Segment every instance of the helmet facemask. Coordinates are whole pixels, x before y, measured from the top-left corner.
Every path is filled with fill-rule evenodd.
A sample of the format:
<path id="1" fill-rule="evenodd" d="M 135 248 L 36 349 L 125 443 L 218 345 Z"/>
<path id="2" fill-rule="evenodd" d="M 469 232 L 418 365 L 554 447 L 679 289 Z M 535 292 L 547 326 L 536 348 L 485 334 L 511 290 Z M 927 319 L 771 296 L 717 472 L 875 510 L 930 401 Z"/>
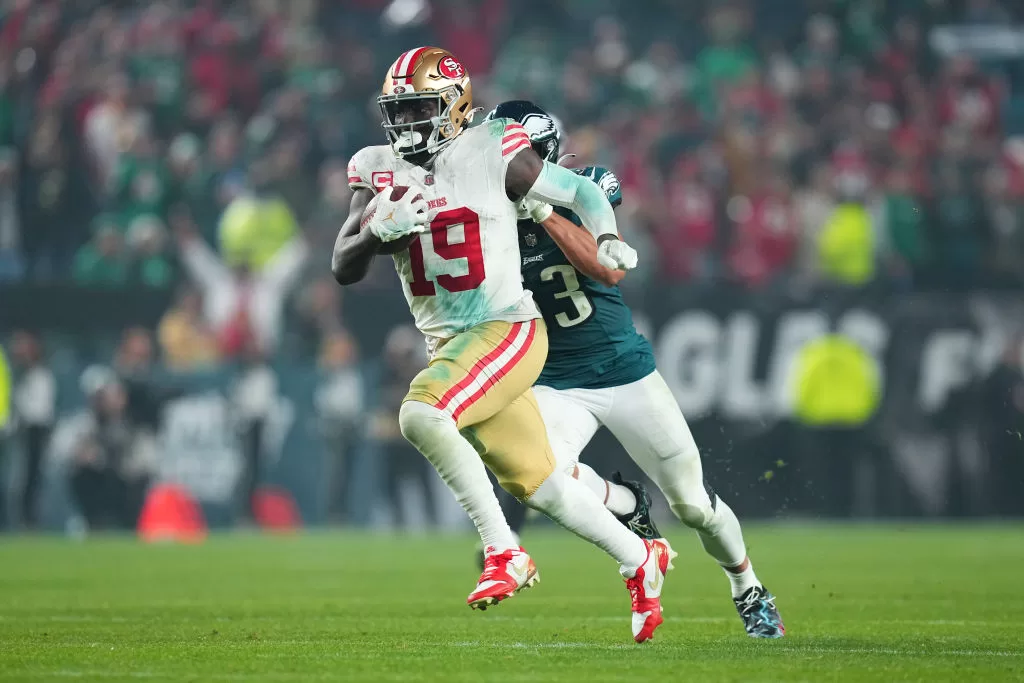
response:
<path id="1" fill-rule="evenodd" d="M 437 91 L 432 90 L 384 95 L 379 96 L 377 100 L 382 112 L 384 128 L 393 151 L 399 158 L 425 153 L 435 155 L 455 138 L 458 132 L 452 122 L 454 109 L 459 103 L 462 92 L 458 85 L 454 85 Z M 401 117 L 401 122 L 395 122 Z"/>

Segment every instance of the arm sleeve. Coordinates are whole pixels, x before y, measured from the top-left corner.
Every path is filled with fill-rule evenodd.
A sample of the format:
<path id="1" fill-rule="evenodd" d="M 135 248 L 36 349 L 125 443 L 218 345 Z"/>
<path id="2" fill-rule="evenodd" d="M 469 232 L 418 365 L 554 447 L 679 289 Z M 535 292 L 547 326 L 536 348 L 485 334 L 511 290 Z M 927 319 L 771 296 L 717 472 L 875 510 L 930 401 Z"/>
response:
<path id="1" fill-rule="evenodd" d="M 545 161 L 542 170 L 527 196 L 531 198 L 569 209 L 578 215 L 586 229 L 596 238 L 606 235 L 618 237 L 616 222 L 612 206 L 603 190 L 588 178 L 578 175 L 567 169 Z"/>

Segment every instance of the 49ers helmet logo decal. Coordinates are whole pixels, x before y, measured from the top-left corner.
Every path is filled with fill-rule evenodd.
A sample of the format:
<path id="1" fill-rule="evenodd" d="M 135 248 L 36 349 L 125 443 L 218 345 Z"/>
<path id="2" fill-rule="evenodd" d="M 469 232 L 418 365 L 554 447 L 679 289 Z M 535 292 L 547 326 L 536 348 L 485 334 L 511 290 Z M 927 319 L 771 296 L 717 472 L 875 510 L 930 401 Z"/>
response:
<path id="1" fill-rule="evenodd" d="M 462 79 L 465 75 L 465 69 L 453 56 L 446 56 L 439 62 L 438 69 L 440 74 L 446 78 L 451 79 Z"/>

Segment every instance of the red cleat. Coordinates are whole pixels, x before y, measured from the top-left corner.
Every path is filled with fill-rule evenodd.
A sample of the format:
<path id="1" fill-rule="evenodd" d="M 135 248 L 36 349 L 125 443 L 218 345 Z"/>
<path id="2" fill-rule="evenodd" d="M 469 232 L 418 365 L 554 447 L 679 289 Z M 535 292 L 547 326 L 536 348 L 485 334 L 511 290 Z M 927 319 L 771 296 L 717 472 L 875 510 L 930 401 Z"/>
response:
<path id="1" fill-rule="evenodd" d="M 467 603 L 471 608 L 483 610 L 539 582 L 539 574 L 535 564 L 521 547 L 517 549 L 509 549 L 497 554 L 491 547 L 485 551 L 484 570 L 475 589 L 467 598 Z"/>
<path id="2" fill-rule="evenodd" d="M 647 560 L 637 570 L 633 577 L 626 579 L 626 585 L 632 599 L 632 632 L 635 641 L 639 643 L 653 638 L 654 631 L 663 621 L 660 598 L 665 576 L 672 556 L 672 550 L 662 540 L 644 540 L 648 550 Z"/>

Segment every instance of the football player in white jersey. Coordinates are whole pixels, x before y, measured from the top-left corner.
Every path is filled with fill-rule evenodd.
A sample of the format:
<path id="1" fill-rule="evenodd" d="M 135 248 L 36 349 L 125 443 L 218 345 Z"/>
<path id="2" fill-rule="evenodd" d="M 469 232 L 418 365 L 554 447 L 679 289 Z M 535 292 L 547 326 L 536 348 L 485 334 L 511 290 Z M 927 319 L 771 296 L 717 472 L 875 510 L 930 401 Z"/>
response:
<path id="1" fill-rule="evenodd" d="M 525 197 L 568 208 L 582 217 L 595 239 L 603 262 L 623 271 L 636 266 L 636 253 L 618 238 L 614 215 L 601 190 L 589 180 L 539 158 L 521 124 L 499 119 L 468 129 L 473 113 L 470 79 L 453 54 L 430 46 L 402 53 L 388 71 L 379 101 L 389 144 L 362 149 L 350 160 L 349 182 L 354 191 L 348 216 L 335 243 L 331 271 L 342 286 L 360 281 L 377 253 L 391 253 L 417 327 L 426 336 L 431 358 L 428 366 L 413 381 L 398 415 L 403 435 L 431 462 L 475 524 L 486 550 L 485 569 L 467 601 L 471 607 L 486 608 L 537 582 L 537 570 L 509 527 L 483 467 L 485 462 L 505 490 L 610 554 L 619 564 L 632 600 L 632 633 L 637 643 L 649 639 L 662 620 L 660 594 L 672 551 L 662 541 L 641 539 L 623 526 L 581 483 L 557 467 L 531 387 L 539 375 L 548 351 L 544 320 L 520 278 L 516 203 Z"/>

